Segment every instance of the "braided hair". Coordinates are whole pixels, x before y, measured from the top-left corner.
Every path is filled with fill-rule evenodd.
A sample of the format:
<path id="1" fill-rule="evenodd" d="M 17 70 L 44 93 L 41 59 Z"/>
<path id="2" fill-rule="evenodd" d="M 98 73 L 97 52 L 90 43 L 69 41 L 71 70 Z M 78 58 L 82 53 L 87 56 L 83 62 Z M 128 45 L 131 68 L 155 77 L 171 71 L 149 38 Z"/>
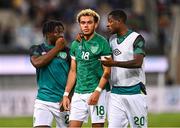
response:
<path id="1" fill-rule="evenodd" d="M 62 28 L 64 31 L 64 26 L 63 25 L 60 21 L 54 20 L 50 20 L 46 21 L 43 25 L 42 30 L 43 36 L 46 36 L 47 33 L 50 33 L 54 31 L 55 27 L 57 27 L 57 26 Z"/>

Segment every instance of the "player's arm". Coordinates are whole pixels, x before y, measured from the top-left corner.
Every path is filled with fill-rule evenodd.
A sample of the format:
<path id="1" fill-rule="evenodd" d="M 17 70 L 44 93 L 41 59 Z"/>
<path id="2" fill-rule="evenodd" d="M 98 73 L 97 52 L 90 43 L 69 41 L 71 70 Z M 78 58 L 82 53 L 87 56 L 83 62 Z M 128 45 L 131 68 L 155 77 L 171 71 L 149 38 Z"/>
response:
<path id="1" fill-rule="evenodd" d="M 106 86 L 105 85 L 108 81 L 110 75 L 111 69 L 112 68 L 102 65 L 103 67 L 103 74 L 100 80 L 98 87 L 102 89 Z M 104 58 L 112 59 L 112 57 L 110 55 L 105 57 L 104 56 L 100 58 L 104 60 Z M 96 91 L 97 91 L 97 90 L 96 89 Z"/>
<path id="2" fill-rule="evenodd" d="M 76 36 L 75 40 L 80 43 L 81 43 L 83 38 L 84 38 L 84 34 L 82 33 L 78 33 Z"/>
<path id="3" fill-rule="evenodd" d="M 139 54 L 134 54 L 134 59 L 129 61 L 115 61 L 111 59 L 103 60 L 101 60 L 102 64 L 106 66 L 111 67 L 112 66 L 113 68 L 113 66 L 117 67 L 128 68 L 141 68 L 143 62 L 144 56 L 145 55 Z"/>
<path id="4" fill-rule="evenodd" d="M 99 83 L 98 88 L 104 89 L 106 84 L 108 81 L 110 75 L 111 69 L 110 67 L 103 66 L 104 71 Z M 98 92 L 101 92 L 97 90 L 99 89 L 94 90 Z"/>
<path id="5" fill-rule="evenodd" d="M 44 55 L 37 56 L 35 55 L 31 56 L 31 62 L 34 67 L 38 68 L 42 67 L 46 65 L 57 55 L 59 51 L 63 49 L 65 46 L 65 42 L 64 38 L 60 37 L 62 38 L 59 38 L 56 42 L 55 47 L 53 48 L 48 52 Z"/>
<path id="6" fill-rule="evenodd" d="M 103 89 L 104 89 L 106 84 L 108 81 L 110 75 L 111 69 L 110 67 L 104 66 L 103 67 L 103 74 L 96 89 L 95 90 L 92 94 L 90 98 L 89 99 L 88 104 L 91 105 L 96 105 L 99 99 L 100 94 Z M 112 57 L 107 57 L 110 58 Z"/>
<path id="7" fill-rule="evenodd" d="M 63 98 L 63 106 L 65 110 L 70 110 L 70 99 L 68 97 L 74 86 L 76 81 L 76 63 L 75 59 L 71 59 L 71 65 L 70 70 L 68 76 L 68 80 L 67 81 L 65 90 Z"/>
<path id="8" fill-rule="evenodd" d="M 101 60 L 102 64 L 109 67 L 112 66 L 120 67 L 125 68 L 141 68 L 145 54 L 145 42 L 142 36 L 138 36 L 134 43 L 134 52 L 133 59 L 128 61 L 115 61 L 111 59 L 106 58 L 106 60 Z"/>

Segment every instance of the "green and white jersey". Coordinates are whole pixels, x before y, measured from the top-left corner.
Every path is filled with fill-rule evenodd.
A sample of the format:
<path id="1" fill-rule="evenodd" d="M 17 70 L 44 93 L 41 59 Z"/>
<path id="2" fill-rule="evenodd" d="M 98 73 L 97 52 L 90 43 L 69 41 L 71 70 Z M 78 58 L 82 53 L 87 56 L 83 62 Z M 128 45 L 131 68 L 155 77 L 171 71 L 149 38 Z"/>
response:
<path id="1" fill-rule="evenodd" d="M 109 45 L 106 39 L 100 35 L 96 33 L 95 33 L 93 37 L 88 41 L 87 41 L 83 38 L 81 43 L 74 41 L 72 43 L 70 52 L 71 58 L 76 60 L 77 66 L 76 82 L 75 91 L 77 93 L 86 94 L 84 93 L 89 93 L 93 92 L 98 85 L 101 77 L 103 73 L 103 68 L 101 62 L 97 59 L 99 59 L 104 56 L 111 56 L 111 50 Z"/>
<path id="2" fill-rule="evenodd" d="M 37 99 L 45 101 L 53 102 L 57 102 L 61 101 L 64 93 L 65 88 L 69 70 L 69 66 L 70 58 L 69 49 L 67 48 L 63 49 L 65 50 L 60 51 L 54 59 L 47 65 L 40 68 L 36 68 L 36 74 L 37 78 L 38 90 Z M 30 56 L 40 56 L 45 54 L 54 47 L 54 46 L 43 43 L 44 44 L 37 45 L 33 45 L 30 49 Z"/>
<path id="3" fill-rule="evenodd" d="M 135 32 L 133 32 L 129 30 L 126 35 L 122 36 L 120 36 L 116 34 L 112 35 L 109 40 L 113 53 L 113 59 L 116 61 L 129 61 L 134 59 L 134 54 L 143 54 L 145 57 L 145 53 L 144 48 L 145 42 L 142 36 Z M 130 68 L 112 67 L 111 70 L 111 79 L 110 83 L 115 87 L 135 87 L 137 90 L 136 85 L 140 86 L 139 85 L 139 83 L 145 84 L 145 74 L 143 68 L 143 64 L 141 68 L 128 69 Z M 132 89 L 134 88 L 130 88 L 130 90 Z M 139 87 L 137 88 L 139 89 Z"/>

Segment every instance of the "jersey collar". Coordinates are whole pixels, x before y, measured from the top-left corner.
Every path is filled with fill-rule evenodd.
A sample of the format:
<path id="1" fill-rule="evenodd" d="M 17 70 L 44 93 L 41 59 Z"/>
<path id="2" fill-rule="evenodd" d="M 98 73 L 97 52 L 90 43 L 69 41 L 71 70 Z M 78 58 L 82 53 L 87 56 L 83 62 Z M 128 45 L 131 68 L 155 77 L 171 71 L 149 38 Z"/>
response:
<path id="1" fill-rule="evenodd" d="M 128 29 L 128 30 L 126 34 L 121 36 L 122 35 L 117 34 L 117 40 L 118 38 L 117 43 L 120 44 L 128 37 L 126 36 L 129 36 L 132 32 L 132 30 Z"/>

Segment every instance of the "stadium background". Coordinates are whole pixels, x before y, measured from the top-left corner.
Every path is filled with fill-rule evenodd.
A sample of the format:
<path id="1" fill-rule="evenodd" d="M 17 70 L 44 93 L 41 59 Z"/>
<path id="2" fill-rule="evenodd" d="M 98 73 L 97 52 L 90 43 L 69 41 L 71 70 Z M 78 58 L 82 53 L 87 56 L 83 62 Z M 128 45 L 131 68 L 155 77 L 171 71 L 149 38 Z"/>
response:
<path id="1" fill-rule="evenodd" d="M 31 127 L 32 123 L 33 102 L 35 97 L 36 91 L 35 69 L 31 65 L 29 61 L 28 50 L 31 45 L 41 43 L 43 39 L 41 32 L 41 26 L 44 21 L 48 19 L 59 19 L 64 23 L 66 31 L 65 34 L 69 47 L 71 42 L 79 30 L 76 21 L 76 15 L 79 10 L 86 8 L 91 8 L 96 10 L 101 16 L 101 21 L 97 31 L 107 37 L 109 36 L 106 31 L 106 15 L 113 9 L 121 8 L 125 10 L 128 14 L 129 19 L 128 24 L 130 28 L 142 34 L 146 41 L 146 52 L 145 67 L 148 93 L 149 115 L 149 123 L 151 127 L 173 127 L 180 127 L 180 59 L 179 55 L 180 51 L 180 0 L 0 0 L 0 127 L 7 126 L 14 127 Z"/>

